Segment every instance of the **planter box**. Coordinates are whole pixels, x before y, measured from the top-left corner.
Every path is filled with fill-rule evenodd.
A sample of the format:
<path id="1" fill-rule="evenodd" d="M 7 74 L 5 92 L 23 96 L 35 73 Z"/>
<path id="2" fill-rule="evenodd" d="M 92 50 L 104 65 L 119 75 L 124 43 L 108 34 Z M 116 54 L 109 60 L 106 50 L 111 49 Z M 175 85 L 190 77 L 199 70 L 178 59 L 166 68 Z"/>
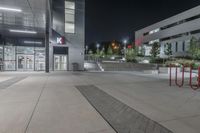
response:
<path id="1" fill-rule="evenodd" d="M 144 72 L 143 70 L 144 74 L 158 74 L 159 73 L 158 70 L 144 70 Z"/>
<path id="2" fill-rule="evenodd" d="M 186 67 L 185 70 L 185 72 L 190 72 L 190 67 Z"/>
<path id="3" fill-rule="evenodd" d="M 169 74 L 170 72 L 170 68 L 168 67 L 159 67 L 159 73 Z M 176 70 L 175 66 L 174 68 L 173 66 L 171 69 L 172 74 L 175 74 Z M 180 71 L 183 69 L 179 68 L 177 70 L 178 72 L 182 72 Z"/>

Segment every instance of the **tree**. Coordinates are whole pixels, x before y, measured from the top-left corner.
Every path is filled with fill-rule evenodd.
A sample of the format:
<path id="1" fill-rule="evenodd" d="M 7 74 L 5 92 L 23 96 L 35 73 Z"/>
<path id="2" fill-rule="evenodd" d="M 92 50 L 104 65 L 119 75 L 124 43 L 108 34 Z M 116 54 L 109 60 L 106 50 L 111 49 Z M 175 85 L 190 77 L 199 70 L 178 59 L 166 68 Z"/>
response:
<path id="1" fill-rule="evenodd" d="M 145 47 L 143 45 L 141 48 L 141 55 L 144 56 L 145 56 Z"/>
<path id="2" fill-rule="evenodd" d="M 113 48 L 113 52 L 115 55 L 119 55 L 120 54 L 120 50 L 118 46 L 116 46 Z"/>
<path id="3" fill-rule="evenodd" d="M 167 54 L 168 58 L 172 55 L 172 45 L 169 43 L 168 42 L 165 46 L 164 52 L 166 56 Z"/>
<path id="4" fill-rule="evenodd" d="M 144 46 L 138 46 L 140 47 L 136 46 L 135 49 L 138 56 L 140 56 L 144 57 L 145 55 L 145 50 Z"/>
<path id="5" fill-rule="evenodd" d="M 128 48 L 126 51 L 126 61 L 128 62 L 132 62 L 137 60 L 135 59 L 136 57 L 136 53 L 135 49 L 131 48 Z"/>
<path id="6" fill-rule="evenodd" d="M 96 51 L 96 55 L 99 56 L 100 54 L 100 52 L 99 47 Z"/>
<path id="7" fill-rule="evenodd" d="M 200 42 L 196 37 L 192 37 L 190 41 L 189 51 L 188 51 L 190 55 L 193 59 L 199 59 L 200 57 Z"/>
<path id="8" fill-rule="evenodd" d="M 107 55 L 113 55 L 113 51 L 111 46 L 109 45 L 107 52 Z"/>
<path id="9" fill-rule="evenodd" d="M 154 58 L 156 58 L 160 53 L 160 46 L 158 42 L 154 42 L 156 43 L 153 43 L 152 48 L 150 54 L 151 52 L 151 57 Z"/>
<path id="10" fill-rule="evenodd" d="M 105 49 L 103 48 L 100 52 L 100 57 L 105 57 Z"/>

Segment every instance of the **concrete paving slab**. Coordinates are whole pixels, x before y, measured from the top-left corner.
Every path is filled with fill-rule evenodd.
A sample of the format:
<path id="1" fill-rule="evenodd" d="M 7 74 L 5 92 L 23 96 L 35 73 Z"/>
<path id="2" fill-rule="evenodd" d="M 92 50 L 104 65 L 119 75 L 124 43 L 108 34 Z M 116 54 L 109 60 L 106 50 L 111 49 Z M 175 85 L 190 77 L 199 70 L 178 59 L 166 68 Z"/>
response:
<path id="1" fill-rule="evenodd" d="M 114 131 L 103 119 L 92 107 L 83 97 L 73 86 L 75 84 L 80 84 L 79 80 L 75 81 L 73 77 L 73 82 L 71 82 L 71 76 L 69 77 L 55 76 L 53 77 L 49 77 L 48 81 L 41 96 L 40 100 L 34 114 L 26 133 L 54 133 L 59 131 L 59 133 L 73 132 L 74 133 L 100 133 L 107 132 L 114 133 Z"/>
<path id="2" fill-rule="evenodd" d="M 0 84 L 2 82 L 10 79 L 14 77 L 11 76 L 1 76 L 0 79 Z"/>

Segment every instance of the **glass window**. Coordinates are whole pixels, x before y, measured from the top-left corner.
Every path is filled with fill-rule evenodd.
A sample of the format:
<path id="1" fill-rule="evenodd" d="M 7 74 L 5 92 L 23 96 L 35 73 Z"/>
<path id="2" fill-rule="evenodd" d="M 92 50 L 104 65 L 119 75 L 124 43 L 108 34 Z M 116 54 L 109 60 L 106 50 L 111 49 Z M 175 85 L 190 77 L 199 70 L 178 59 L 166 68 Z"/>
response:
<path id="1" fill-rule="evenodd" d="M 3 16 L 1 12 L 0 15 L 0 23 L 3 23 Z"/>
<path id="2" fill-rule="evenodd" d="M 68 33 L 75 33 L 75 2 L 69 1 L 65 1 L 65 32 Z"/>
<path id="3" fill-rule="evenodd" d="M 0 61 L 3 61 L 3 46 L 0 46 Z"/>
<path id="4" fill-rule="evenodd" d="M 44 71 L 45 69 L 45 49 L 43 48 L 35 48 L 35 70 L 38 71 Z"/>
<path id="5" fill-rule="evenodd" d="M 4 60 L 15 60 L 15 46 L 5 46 L 4 51 Z"/>
<path id="6" fill-rule="evenodd" d="M 4 66 L 5 70 L 15 70 L 15 46 L 5 46 L 4 49 Z"/>
<path id="7" fill-rule="evenodd" d="M 65 55 L 54 55 L 54 70 L 56 70 L 61 71 L 59 70 L 63 71 L 61 70 L 67 70 L 67 56 Z"/>
<path id="8" fill-rule="evenodd" d="M 5 70 L 11 70 L 9 71 L 14 70 L 15 70 L 15 61 L 4 61 L 4 66 Z"/>
<path id="9" fill-rule="evenodd" d="M 28 55 L 34 54 L 34 48 L 32 47 L 26 47 L 18 46 L 17 49 L 17 53 L 20 54 L 30 54 Z"/>
<path id="10" fill-rule="evenodd" d="M 0 46 L 0 71 L 4 70 L 3 69 L 3 46 Z"/>

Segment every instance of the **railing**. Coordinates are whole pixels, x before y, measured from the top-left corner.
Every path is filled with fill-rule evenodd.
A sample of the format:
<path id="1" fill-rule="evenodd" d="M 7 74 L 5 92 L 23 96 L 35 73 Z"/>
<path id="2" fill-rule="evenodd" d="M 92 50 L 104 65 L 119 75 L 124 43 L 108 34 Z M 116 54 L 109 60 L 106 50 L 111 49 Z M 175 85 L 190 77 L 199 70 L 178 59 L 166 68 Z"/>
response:
<path id="1" fill-rule="evenodd" d="M 89 55 L 85 55 L 85 61 L 90 62 L 101 62 L 101 59 L 98 57 L 93 56 Z"/>

